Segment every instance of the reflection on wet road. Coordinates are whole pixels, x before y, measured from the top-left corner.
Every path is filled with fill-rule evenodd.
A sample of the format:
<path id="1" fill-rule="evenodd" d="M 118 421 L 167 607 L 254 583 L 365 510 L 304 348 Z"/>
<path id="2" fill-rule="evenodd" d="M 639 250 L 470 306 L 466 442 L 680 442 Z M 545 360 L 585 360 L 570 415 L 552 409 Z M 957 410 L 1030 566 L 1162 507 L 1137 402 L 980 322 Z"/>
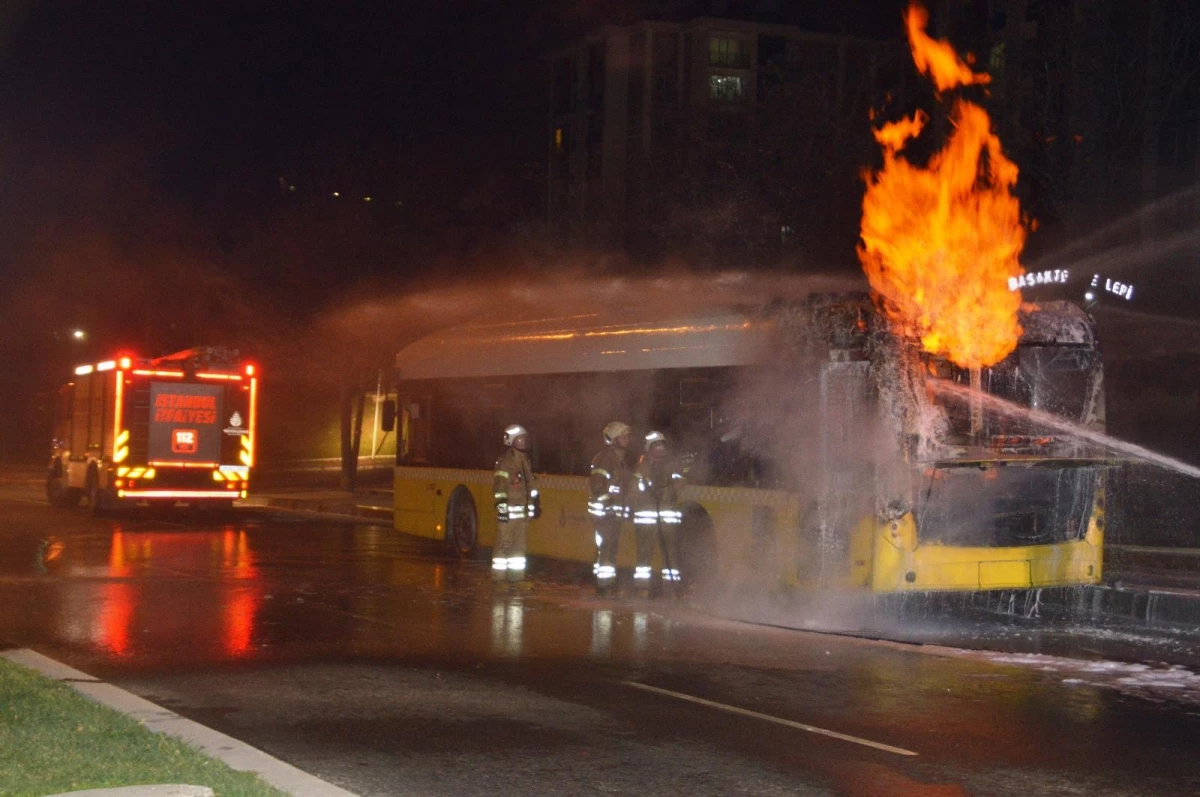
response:
<path id="1" fill-rule="evenodd" d="M 1189 742 L 1200 730 L 1200 688 L 1181 675 L 1169 688 L 1135 694 L 1086 680 L 1061 661 L 1031 657 L 998 663 L 983 656 L 799 633 L 714 619 L 681 603 L 595 597 L 574 571 L 542 569 L 532 589 L 492 588 L 485 561 L 458 561 L 438 546 L 384 529 L 259 516 L 135 516 L 100 520 L 48 509 L 31 493 L 3 487 L 0 500 L 0 641 L 33 647 L 223 731 L 360 794 L 692 793 L 697 794 L 989 794 L 1186 793 L 1200 790 L 1200 771 Z M 47 561 L 47 539 L 58 539 L 61 553 Z"/>

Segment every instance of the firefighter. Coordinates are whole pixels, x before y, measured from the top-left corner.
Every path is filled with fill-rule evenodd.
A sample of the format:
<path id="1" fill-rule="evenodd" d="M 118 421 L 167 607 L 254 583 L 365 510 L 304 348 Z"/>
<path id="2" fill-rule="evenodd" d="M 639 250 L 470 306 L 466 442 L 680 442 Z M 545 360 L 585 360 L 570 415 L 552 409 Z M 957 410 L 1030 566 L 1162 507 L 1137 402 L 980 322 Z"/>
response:
<path id="1" fill-rule="evenodd" d="M 540 500 L 535 484 L 530 461 L 526 453 L 529 443 L 528 431 L 522 425 L 514 424 L 505 428 L 503 440 L 506 449 L 496 463 L 493 485 L 498 528 L 492 563 L 492 578 L 494 582 L 518 583 L 524 580 L 526 572 L 526 552 L 529 521 L 540 516 Z"/>
<path id="2" fill-rule="evenodd" d="M 617 553 L 622 521 L 626 519 L 629 511 L 625 492 L 629 482 L 629 470 L 626 460 L 631 431 L 627 424 L 614 420 L 605 426 L 603 432 L 605 446 L 592 460 L 590 479 L 590 498 L 587 509 L 593 519 L 597 556 L 594 572 L 597 594 L 606 594 L 616 586 Z"/>
<path id="3" fill-rule="evenodd" d="M 682 520 L 680 505 L 680 493 L 685 483 L 685 475 L 681 464 L 669 453 L 665 434 L 654 430 L 645 436 L 645 452 L 639 461 L 633 480 L 635 486 L 630 493 L 637 541 L 637 565 L 635 569 L 635 584 L 640 593 L 648 594 L 651 584 L 653 555 L 656 545 L 661 546 L 662 562 L 661 576 L 664 590 L 677 589 L 681 581 L 679 536 Z"/>

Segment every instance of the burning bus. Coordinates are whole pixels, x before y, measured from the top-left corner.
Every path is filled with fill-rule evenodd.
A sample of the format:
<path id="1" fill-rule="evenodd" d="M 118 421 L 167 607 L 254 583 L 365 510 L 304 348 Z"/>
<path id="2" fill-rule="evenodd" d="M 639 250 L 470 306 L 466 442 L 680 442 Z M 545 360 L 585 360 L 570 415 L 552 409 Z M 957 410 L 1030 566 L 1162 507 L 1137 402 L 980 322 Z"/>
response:
<path id="1" fill-rule="evenodd" d="M 149 360 L 130 355 L 76 367 L 73 380 L 59 390 L 54 410 L 52 447 L 46 481 L 47 496 L 52 506 L 77 507 L 82 499 L 94 513 L 125 506 L 148 504 L 228 505 L 246 496 L 255 462 L 259 373 L 253 364 L 240 362 L 236 351 L 202 346 Z"/>
<path id="2" fill-rule="evenodd" d="M 970 392 L 971 372 L 923 351 L 918 341 L 905 336 L 866 294 L 817 296 L 756 309 L 734 308 L 687 317 L 579 316 L 538 321 L 460 326 L 430 335 L 400 350 L 396 359 L 398 445 L 394 483 L 396 529 L 446 541 L 464 555 L 495 540 L 490 483 L 501 430 L 511 422 L 530 428 L 544 514 L 529 535 L 530 554 L 589 563 L 596 555 L 586 508 L 588 466 L 606 422 L 620 418 L 641 431 L 663 430 L 690 465 L 683 524 L 684 579 L 732 584 L 748 577 L 778 587 L 869 590 L 878 593 L 1029 588 L 1097 583 L 1102 571 L 1104 455 L 1042 425 L 1042 415 L 1095 429 L 1103 426 L 1102 370 L 1091 320 L 1073 304 L 1046 304 L 1022 315 L 1025 332 L 1013 353 L 979 373 L 980 397 Z M 617 565 L 633 566 L 633 533 L 625 530 Z"/>

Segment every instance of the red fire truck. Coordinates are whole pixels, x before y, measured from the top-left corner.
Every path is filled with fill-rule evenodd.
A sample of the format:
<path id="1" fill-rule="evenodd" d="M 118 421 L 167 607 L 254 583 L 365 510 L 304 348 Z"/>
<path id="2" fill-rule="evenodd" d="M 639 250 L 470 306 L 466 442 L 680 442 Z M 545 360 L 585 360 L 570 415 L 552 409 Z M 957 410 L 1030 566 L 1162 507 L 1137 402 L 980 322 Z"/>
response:
<path id="1" fill-rule="evenodd" d="M 82 498 L 93 512 L 144 504 L 231 505 L 237 498 L 245 498 L 255 462 L 259 373 L 255 365 L 240 361 L 234 349 L 199 347 L 148 360 L 130 355 L 76 367 L 74 380 L 60 389 L 54 413 L 54 436 L 46 483 L 49 503 L 61 507 L 78 506 Z"/>

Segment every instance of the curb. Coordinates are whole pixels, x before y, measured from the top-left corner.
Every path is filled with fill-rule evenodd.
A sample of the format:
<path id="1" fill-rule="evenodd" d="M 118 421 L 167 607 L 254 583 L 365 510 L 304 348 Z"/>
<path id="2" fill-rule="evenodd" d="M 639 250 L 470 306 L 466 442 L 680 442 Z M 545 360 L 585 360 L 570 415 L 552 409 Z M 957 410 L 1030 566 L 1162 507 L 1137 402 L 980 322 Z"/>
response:
<path id="1" fill-rule="evenodd" d="M 353 793 L 324 781 L 245 743 L 195 722 L 133 694 L 29 649 L 18 649 L 0 652 L 5 659 L 38 672 L 51 679 L 65 683 L 87 698 L 127 715 L 152 732 L 159 732 L 178 738 L 206 755 L 221 761 L 233 769 L 258 774 L 265 782 L 296 797 L 359 797 Z M 102 790 L 97 793 L 134 797 L 143 792 L 119 790 Z"/>
<path id="2" fill-rule="evenodd" d="M 192 786 L 183 784 L 160 784 L 139 786 L 96 789 L 59 793 L 46 797 L 214 797 L 214 791 L 207 787 Z"/>

